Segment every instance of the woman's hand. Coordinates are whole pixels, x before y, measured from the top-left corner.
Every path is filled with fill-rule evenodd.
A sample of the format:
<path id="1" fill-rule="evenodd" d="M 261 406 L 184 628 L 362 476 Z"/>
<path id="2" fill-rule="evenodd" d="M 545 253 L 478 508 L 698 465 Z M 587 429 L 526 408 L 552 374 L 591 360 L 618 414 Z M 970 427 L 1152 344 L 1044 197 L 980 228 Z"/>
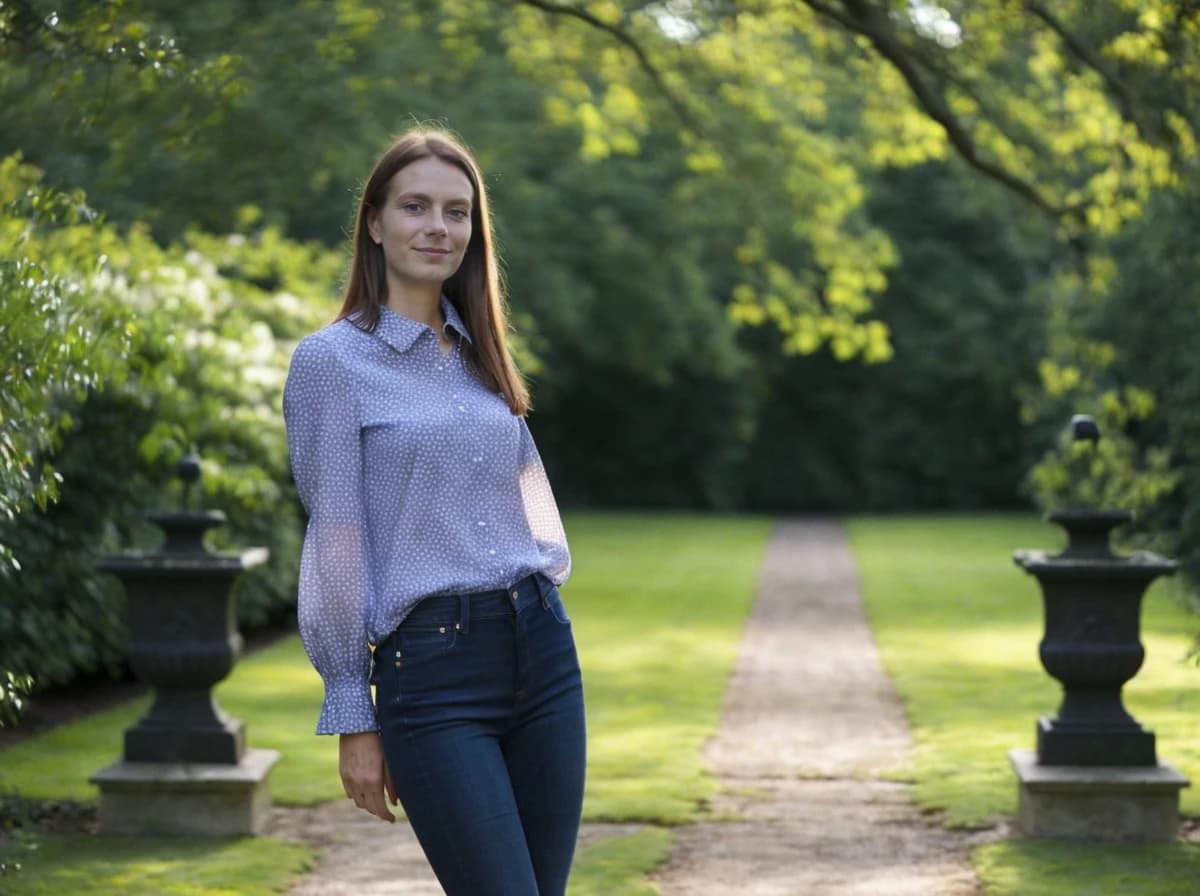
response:
<path id="1" fill-rule="evenodd" d="M 387 808 L 385 797 L 394 807 L 398 802 L 394 786 L 387 768 L 378 732 L 363 732 L 339 735 L 339 770 L 346 795 L 360 808 L 388 822 L 395 822 L 395 817 Z"/>

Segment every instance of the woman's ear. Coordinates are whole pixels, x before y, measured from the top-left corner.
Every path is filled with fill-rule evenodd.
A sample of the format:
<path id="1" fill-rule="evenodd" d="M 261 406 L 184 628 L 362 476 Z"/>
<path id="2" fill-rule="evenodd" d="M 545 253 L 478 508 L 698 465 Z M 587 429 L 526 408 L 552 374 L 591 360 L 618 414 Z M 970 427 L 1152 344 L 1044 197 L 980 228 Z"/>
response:
<path id="1" fill-rule="evenodd" d="M 382 236 L 378 213 L 374 207 L 368 206 L 366 209 L 366 221 L 368 232 L 373 242 L 378 245 L 382 240 Z"/>

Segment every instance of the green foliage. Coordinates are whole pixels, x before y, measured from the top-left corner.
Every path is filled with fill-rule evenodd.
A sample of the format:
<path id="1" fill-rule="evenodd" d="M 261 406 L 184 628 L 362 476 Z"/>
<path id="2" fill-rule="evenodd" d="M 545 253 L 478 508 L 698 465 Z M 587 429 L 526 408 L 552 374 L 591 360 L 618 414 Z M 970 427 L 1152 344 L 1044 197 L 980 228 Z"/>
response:
<path id="1" fill-rule="evenodd" d="M 955 166 L 932 164 L 880 173 L 871 187 L 868 211 L 897 247 L 900 257 L 879 302 L 878 317 L 888 328 L 895 355 L 885 364 L 842 363 L 827 350 L 801 356 L 787 355 L 769 333 L 756 333 L 751 345 L 763 394 L 746 474 L 748 499 L 753 506 L 782 511 L 799 507 L 821 510 L 1004 507 L 1017 503 L 1018 486 L 1032 455 L 1022 435 L 1018 394 L 1036 375 L 1036 361 L 1042 354 L 1041 307 L 1028 293 L 1050 264 L 1042 223 L 1021 218 L 1015 202 L 1000 190 L 974 184 Z"/>
<path id="2" fill-rule="evenodd" d="M 6 724 L 15 724 L 19 718 L 25 706 L 25 701 L 35 685 L 35 680 L 32 675 L 15 673 L 11 670 L 2 670 L 0 674 L 0 719 Z"/>
<path id="3" fill-rule="evenodd" d="M 885 287 L 885 270 L 895 259 L 890 243 L 860 211 L 864 194 L 853 160 L 858 153 L 856 138 L 830 123 L 830 95 L 842 99 L 840 73 L 813 64 L 823 50 L 810 45 L 806 28 L 793 28 L 794 15 L 777 6 L 765 14 L 739 10 L 736 26 L 709 7 L 671 13 L 676 22 L 688 25 L 688 38 L 672 39 L 660 24 L 661 6 L 604 7 L 598 18 L 628 39 L 625 48 L 614 45 L 613 34 L 570 16 L 519 8 L 496 24 L 480 25 L 476 3 L 446 3 L 471 35 L 496 25 L 517 68 L 547 85 L 546 112 L 551 121 L 579 130 L 582 157 L 595 161 L 624 155 L 644 159 L 665 125 L 680 132 L 688 178 L 670 193 L 669 216 L 694 206 L 687 225 L 708 240 L 710 257 L 721 260 L 720 298 L 738 323 L 754 325 L 770 322 L 782 332 L 790 351 L 810 352 L 826 344 L 840 358 L 885 359 L 888 355 L 887 331 L 871 318 L 872 299 Z M 683 20 L 710 14 L 716 18 L 701 25 Z"/>
<path id="4" fill-rule="evenodd" d="M 749 496 L 759 506 L 902 506 L 1012 502 L 1020 439 L 999 432 L 1014 419 L 1011 392 L 1025 370 L 994 370 L 980 332 L 1003 323 L 1003 289 L 1022 290 L 1036 267 L 1008 248 L 994 263 L 961 235 L 1009 225 L 1012 206 L 960 201 L 967 180 L 935 164 L 910 183 L 876 175 L 877 167 L 943 157 L 936 128 L 921 127 L 903 86 L 829 23 L 800 9 L 747 12 L 732 29 L 717 10 L 692 9 L 692 36 L 668 35 L 647 8 L 607 9 L 599 19 L 627 32 L 665 76 L 658 84 L 627 45 L 569 15 L 448 0 L 386 15 L 371 2 L 307 3 L 279 9 L 236 3 L 123 5 L 121 14 L 169 31 L 195 71 L 223 64 L 226 76 L 168 80 L 149 90 L 109 90 L 91 127 L 81 135 L 73 114 L 95 79 L 68 79 L 63 68 L 10 82 L 14 102 L 0 110 L 0 134 L 31 152 L 60 182 L 81 183 L 118 223 L 147 222 L 161 241 L 198 226 L 215 231 L 273 225 L 332 244 L 343 238 L 353 191 L 388 134 L 414 119 L 446 120 L 478 148 L 492 187 L 524 360 L 537 377 L 535 429 L 561 496 L 574 503 L 737 507 Z M 943 252 L 943 259 L 972 261 L 951 273 L 901 272 L 910 209 L 928 207 L 949 218 L 939 232 L 921 235 L 923 246 L 949 239 L 966 252 Z M 996 414 L 965 432 L 931 404 L 949 376 L 964 408 L 983 397 Z M 825 352 L 836 361 L 893 358 L 899 331 L 906 341 L 900 370 L 840 371 L 825 358 L 789 365 L 778 355 Z M 923 419 L 879 438 L 869 422 L 898 403 Z M 988 296 L 979 315 L 962 314 L 967 284 Z M 995 283 L 1002 266 L 1030 275 Z M 930 334 L 943 344 L 930 353 L 919 344 Z M 13 72 L 31 76 L 30 65 L 15 57 Z M 837 467 L 855 466 L 846 485 Z"/>
<path id="5" fill-rule="evenodd" d="M 1072 412 L 1105 417 L 1107 500 L 1133 502 L 1194 578 L 1200 573 L 1200 486 L 1195 445 L 1194 263 L 1200 15 L 1179 0 L 900 4 L 887 16 L 868 3 L 714 4 L 506 4 L 453 0 L 390 7 L 368 0 L 266 4 L 240 0 L 22 4 L 0 6 L 0 156 L 16 152 L 46 174 L 49 191 L 13 156 L 5 172 L 6 233 L 23 247 L 0 270 L 9 332 L 0 423 L 0 501 L 22 520 L 0 523 L 0 555 L 24 564 L 19 613 L 38 627 L 62 617 L 72 638 L 57 652 L 20 634 L 11 655 L 67 670 L 117 664 L 119 593 L 87 577 L 85 557 L 150 540 L 138 512 L 158 500 L 173 461 L 194 444 L 206 457 L 204 501 L 224 507 L 233 525 L 217 542 L 268 544 L 272 564 L 244 580 L 242 621 L 265 619 L 288 604 L 300 529 L 287 478 L 276 394 L 289 342 L 332 316 L 355 190 L 389 136 L 415 120 L 446 122 L 477 149 L 491 186 L 523 364 L 536 378 L 534 429 L 560 498 L 570 504 L 795 509 L 1009 506 L 1020 499 L 1018 482 Z M 1077 500 L 1063 465 L 1050 456 L 1032 477 L 1044 501 Z M 53 351 L 36 351 L 52 316 L 22 311 L 53 305 Z M 13 608 L 0 607 L 0 633 L 17 632 Z M 111 223 L 89 221 L 80 187 Z M 6 387 L 33 359 L 38 376 Z"/>
<path id="6" fill-rule="evenodd" d="M 16 156 L 0 159 L 0 258 L 0 295 L 5 296 L 0 311 L 0 411 L 0 518 L 9 519 L 34 504 L 44 509 L 57 495 L 60 479 L 49 466 L 37 466 L 36 458 L 57 445 L 61 435 L 72 427 L 72 418 L 62 410 L 63 401 L 80 399 L 103 380 L 119 375 L 111 360 L 127 349 L 128 334 L 120 317 L 111 308 L 83 306 L 76 298 L 80 283 L 55 274 L 36 259 L 25 255 L 31 238 L 30 228 L 41 226 L 78 226 L 93 215 L 80 194 L 69 195 L 41 185 L 38 171 Z M 12 567 L 15 562 L 6 546 L 0 554 L 0 567 Z"/>
<path id="7" fill-rule="evenodd" d="M 46 203 L 33 168 L 9 162 L 0 167 L 0 191 L 12 197 L 0 222 L 20 276 L 4 283 L 15 288 L 3 305 L 7 323 L 21 338 L 5 342 L 5 369 L 25 413 L 4 419 L 13 451 L 3 456 L 3 474 L 12 509 L 0 521 L 0 539 L 10 560 L 0 568 L 6 595 L 0 614 L 6 680 L 39 688 L 77 674 L 119 667 L 123 640 L 120 588 L 92 568 L 96 554 L 155 543 L 140 515 L 154 505 L 179 503 L 168 483 L 174 462 L 193 448 L 204 458 L 203 503 L 226 510 L 230 531 L 218 534 L 214 547 L 258 542 L 271 548 L 272 562 L 244 578 L 239 590 L 239 614 L 243 623 L 260 623 L 292 603 L 300 533 L 297 505 L 289 481 L 279 400 L 291 341 L 318 324 L 312 290 L 332 291 L 327 252 L 290 244 L 273 231 L 227 240 L 219 256 L 227 277 L 197 247 L 216 249 L 212 237 L 195 237 L 176 247 L 162 249 L 138 228 L 124 234 L 90 216 L 40 214 Z M 81 197 L 57 197 L 58 206 L 81 207 Z M 286 291 L 292 285 L 308 293 L 304 300 Z M 275 287 L 265 291 L 251 277 Z"/>
<path id="8" fill-rule="evenodd" d="M 829 343 L 840 356 L 886 357 L 886 332 L 865 320 L 892 256 L 887 242 L 858 211 L 863 197 L 852 166 L 839 159 L 854 136 L 812 131 L 821 114 L 795 115 L 782 105 L 765 118 L 751 95 L 732 94 L 708 141 L 680 133 L 665 101 L 636 74 L 626 83 L 629 62 L 586 28 L 549 28 L 539 12 L 453 0 L 387 14 L 375 4 L 343 1 L 275 7 L 244 3 L 124 4 L 122 13 L 168 30 L 185 53 L 192 76 L 102 93 L 102 110 L 81 133 L 74 109 L 99 100 L 89 56 L 47 73 L 17 59 L 0 93 L 14 101 L 0 107 L 0 149 L 26 147 L 56 182 L 80 184 L 119 222 L 148 222 L 159 239 L 172 239 L 194 226 L 222 233 L 238 226 L 238 213 L 247 203 L 293 235 L 338 242 L 348 222 L 351 195 L 388 135 L 416 119 L 446 120 L 479 147 L 501 190 L 512 180 L 521 198 L 498 204 L 504 220 L 535 223 L 557 243 L 568 232 L 596 263 L 546 256 L 545 243 L 509 243 L 511 271 L 521 269 L 528 248 L 540 247 L 530 273 L 549 263 L 560 307 L 564 288 L 635 301 L 652 289 L 612 291 L 603 280 L 631 269 L 670 283 L 655 304 L 672 299 L 688 318 L 703 308 L 710 318 L 733 300 L 746 319 L 755 300 L 799 351 Z M 712 259 L 729 271 L 713 297 L 700 273 Z M 793 174 L 778 180 L 780 157 L 794 160 Z M 755 202 L 746 187 L 775 195 L 773 202 Z M 107 79 L 131 80 L 133 70 L 105 71 Z M 653 363 L 653 353 L 638 345 L 639 363 Z M 639 228 L 633 241 L 622 231 L 629 219 Z M 638 16 L 644 39 L 658 32 Z M 634 197 L 638 181 L 651 183 L 650 192 Z M 741 52 L 758 52 L 748 32 Z M 719 82 L 696 72 L 697 87 Z M 661 250 L 690 242 L 679 256 Z M 574 348 L 590 345 L 575 331 Z M 674 170 L 661 177 L 661 157 Z M 633 198 L 643 206 L 631 220 Z"/>
<path id="9" fill-rule="evenodd" d="M 1068 429 L 1062 433 L 1054 450 L 1047 452 L 1030 473 L 1030 484 L 1039 505 L 1047 509 L 1126 509 L 1139 516 L 1153 509 L 1156 503 L 1175 489 L 1180 479 L 1179 473 L 1171 468 L 1168 451 L 1150 448 L 1141 458 L 1135 441 L 1124 434 L 1113 423 L 1113 435 L 1104 435 L 1097 441 L 1075 439 Z M 1102 434 L 1110 428 L 1101 423 Z"/>
<path id="10" fill-rule="evenodd" d="M 1200 434 L 1200 369 L 1195 348 L 1200 337 L 1200 266 L 1190 238 L 1200 224 L 1200 168 L 1195 168 L 1185 187 L 1158 195 L 1149 215 L 1115 241 L 1112 250 L 1117 263 L 1111 293 L 1096 330 L 1114 345 L 1113 378 L 1118 382 L 1137 382 L 1154 398 L 1154 413 L 1124 428 L 1141 452 L 1166 454 L 1178 487 L 1155 502 L 1150 521 L 1164 536 L 1165 549 L 1178 556 L 1191 583 L 1200 582 L 1200 457 L 1196 448 Z"/>
<path id="11" fill-rule="evenodd" d="M 1197 224 L 1195 175 L 1179 188 L 1158 192 L 1151 205 L 1152 213 L 1106 244 L 1104 256 L 1094 257 L 1083 272 L 1070 278 L 1050 323 L 1051 356 L 1041 364 L 1042 391 L 1027 398 L 1025 410 L 1030 419 L 1062 424 L 1072 411 L 1090 412 L 1097 418 L 1103 435 L 1097 447 L 1068 444 L 1064 436 L 1031 472 L 1031 489 L 1044 507 L 1060 507 L 1070 503 L 1128 508 L 1138 513 L 1140 537 L 1158 549 L 1178 557 L 1192 588 L 1200 578 L 1200 554 L 1196 547 L 1200 527 L 1197 500 L 1200 495 L 1200 472 L 1194 448 L 1200 427 L 1196 409 L 1200 391 L 1200 373 L 1194 349 L 1200 330 L 1196 324 L 1200 295 L 1194 286 L 1198 272 L 1188 236 Z"/>

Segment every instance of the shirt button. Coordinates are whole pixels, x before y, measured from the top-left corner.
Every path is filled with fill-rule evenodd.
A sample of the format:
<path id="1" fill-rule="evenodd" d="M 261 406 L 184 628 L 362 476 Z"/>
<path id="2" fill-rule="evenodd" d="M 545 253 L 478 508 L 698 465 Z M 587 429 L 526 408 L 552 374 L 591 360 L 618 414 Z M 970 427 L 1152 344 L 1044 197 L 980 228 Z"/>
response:
<path id="1" fill-rule="evenodd" d="M 476 523 L 480 527 L 486 527 L 487 523 L 481 520 Z"/>
<path id="2" fill-rule="evenodd" d="M 457 408 L 461 411 L 465 411 L 465 406 L 460 404 Z"/>
<path id="3" fill-rule="evenodd" d="M 495 549 L 489 549 L 488 552 L 489 555 L 495 555 L 496 553 Z"/>

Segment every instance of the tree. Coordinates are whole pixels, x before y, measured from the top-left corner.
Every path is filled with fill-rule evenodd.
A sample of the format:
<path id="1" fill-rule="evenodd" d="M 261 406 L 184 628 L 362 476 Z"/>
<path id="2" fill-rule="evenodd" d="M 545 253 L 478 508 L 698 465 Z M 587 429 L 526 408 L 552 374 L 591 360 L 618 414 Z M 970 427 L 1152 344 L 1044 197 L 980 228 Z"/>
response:
<path id="1" fill-rule="evenodd" d="M 731 104 L 750 111 L 783 148 L 833 128 L 855 139 L 821 144 L 832 157 L 810 166 L 824 178 L 842 162 L 854 173 L 838 185 L 854 190 L 872 165 L 900 167 L 954 159 L 1010 192 L 1052 224 L 1051 265 L 1028 292 L 1045 307 L 1038 383 L 1022 389 L 1022 420 L 1049 443 L 1069 412 L 1084 410 L 1104 416 L 1111 441 L 1105 495 L 1141 508 L 1164 532 L 1164 545 L 1192 556 L 1200 504 L 1188 401 L 1197 366 L 1188 327 L 1173 329 L 1147 293 L 1147 282 L 1159 284 L 1160 295 L 1184 294 L 1191 275 L 1178 260 L 1194 257 L 1194 222 L 1179 210 L 1193 205 L 1200 167 L 1200 6 L 1188 0 L 1066 0 L 1052 5 L 1031 0 L 764 0 L 729 3 L 698 0 L 630 5 L 514 0 L 536 17 L 558 19 L 557 31 L 585 29 L 610 48 L 608 76 L 565 92 L 580 96 L 579 117 L 598 135 L 634 131 L 647 112 L 608 101 L 614 86 L 637 79 L 658 92 L 662 109 L 675 113 L 701 155 L 708 149 L 726 169 L 745 163 L 746 149 L 721 123 Z M 793 301 L 782 316 L 768 294 L 744 290 L 733 302 L 733 312 L 750 323 L 771 316 L 803 327 L 805 303 Z M 517 15 L 511 31 L 568 70 L 574 50 L 534 40 L 544 22 Z M 1034 490 L 1047 499 L 1073 492 L 1055 485 L 1067 471 L 1049 460 Z M 834 282 L 838 271 L 816 253 L 788 260 L 811 277 L 814 267 Z M 789 184 L 801 158 L 771 154 Z M 830 96 L 857 95 L 857 106 L 827 102 Z M 1193 581 L 1200 580 L 1200 563 L 1187 560 Z M 788 348 L 811 351 L 813 343 L 796 340 Z M 1148 209 L 1177 225 L 1149 220 Z M 1144 259 L 1155 258 L 1159 265 L 1149 274 Z"/>
<path id="2" fill-rule="evenodd" d="M 1196 144 L 1194 113 L 1200 93 L 1200 8 L 1188 1 L 1076 0 L 1050 5 L 1030 0 L 944 0 L 763 0 L 749 3 L 685 2 L 625 5 L 516 0 L 517 4 L 588 25 L 630 50 L 626 72 L 643 71 L 690 128 L 705 97 L 690 89 L 697 67 L 726 86 L 725 95 L 750 94 L 766 115 L 804 108 L 830 84 L 848 76 L 861 87 L 864 123 L 876 141 L 871 150 L 879 161 L 913 163 L 954 153 L 980 174 L 999 183 L 1060 222 L 1069 237 L 1086 232 L 1112 233 L 1137 214 L 1154 189 L 1177 183 L 1180 163 L 1194 156 Z"/>

